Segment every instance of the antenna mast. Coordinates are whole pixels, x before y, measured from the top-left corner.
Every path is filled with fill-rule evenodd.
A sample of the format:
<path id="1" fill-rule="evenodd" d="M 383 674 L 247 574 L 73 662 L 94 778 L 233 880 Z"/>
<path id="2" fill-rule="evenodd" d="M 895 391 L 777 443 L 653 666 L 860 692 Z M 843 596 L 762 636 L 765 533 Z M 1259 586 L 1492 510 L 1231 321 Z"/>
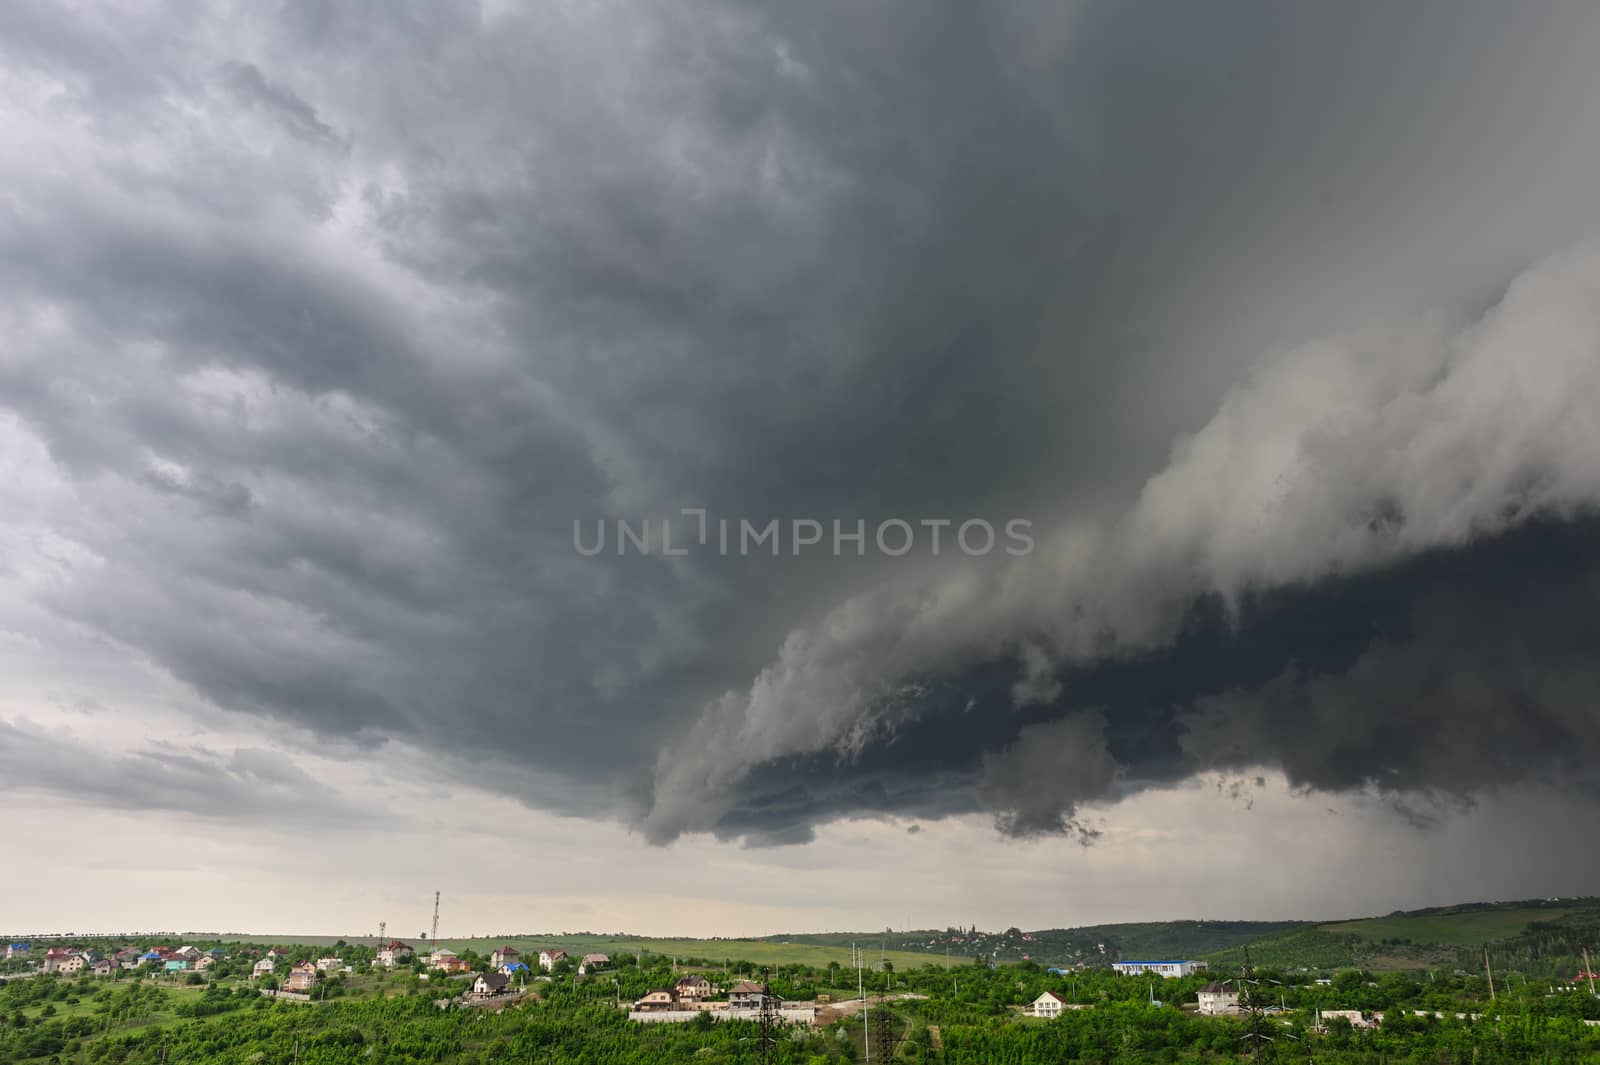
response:
<path id="1" fill-rule="evenodd" d="M 758 1021 L 760 1027 L 759 1046 L 760 1062 L 764 1065 L 770 1065 L 775 1060 L 776 1048 L 776 1026 L 779 1019 L 770 984 L 770 969 L 764 968 L 762 972 L 761 1002 Z"/>
<path id="2" fill-rule="evenodd" d="M 1273 1038 L 1267 1034 L 1266 1020 L 1257 977 L 1250 959 L 1249 948 L 1246 944 L 1243 948 L 1243 963 L 1238 980 L 1241 1001 L 1240 1005 L 1247 1018 L 1248 1030 L 1242 1039 L 1250 1044 L 1251 1060 L 1258 1062 L 1269 1060 L 1273 1046 Z"/>
<path id="3" fill-rule="evenodd" d="M 436 890 L 431 931 L 429 942 L 436 946 L 436 942 L 438 934 L 439 918 L 440 892 Z"/>

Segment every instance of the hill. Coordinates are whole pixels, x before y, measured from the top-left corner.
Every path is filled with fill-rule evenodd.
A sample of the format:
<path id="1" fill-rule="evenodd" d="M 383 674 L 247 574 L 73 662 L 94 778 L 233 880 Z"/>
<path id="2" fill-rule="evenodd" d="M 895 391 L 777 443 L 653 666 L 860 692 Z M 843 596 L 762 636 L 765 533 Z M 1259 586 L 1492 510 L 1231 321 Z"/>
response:
<path id="1" fill-rule="evenodd" d="M 658 938 L 599 933 L 529 934 L 440 940 L 443 947 L 485 953 L 504 943 L 522 950 L 558 947 L 576 956 L 589 952 L 654 954 L 713 965 L 737 959 L 760 965 L 851 965 L 853 943 L 874 968 L 881 959 L 901 970 L 931 965 L 1032 961 L 1043 965 L 1101 967 L 1121 958 L 1197 957 L 1220 969 L 1239 965 L 1247 944 L 1256 963 L 1280 968 L 1328 970 L 1342 968 L 1480 970 L 1482 946 L 1491 945 L 1497 965 L 1518 966 L 1520 971 L 1556 974 L 1575 967 L 1583 946 L 1600 943 L 1600 900 L 1593 897 L 1463 904 L 1336 921 L 1177 921 L 1109 924 L 1025 931 L 1015 928 L 991 932 L 968 928 L 867 932 L 795 933 L 756 938 Z M 235 936 L 257 942 L 333 943 L 333 937 Z"/>
<path id="2" fill-rule="evenodd" d="M 1600 899 L 1589 898 L 1463 904 L 1307 926 L 1250 941 L 1252 960 L 1263 965 L 1287 968 L 1329 969 L 1352 966 L 1380 970 L 1422 969 L 1481 970 L 1483 946 L 1489 946 L 1499 964 L 1553 975 L 1577 967 L 1583 947 L 1600 938 Z M 1201 955 L 1213 966 L 1232 967 L 1242 962 L 1242 945 Z"/>

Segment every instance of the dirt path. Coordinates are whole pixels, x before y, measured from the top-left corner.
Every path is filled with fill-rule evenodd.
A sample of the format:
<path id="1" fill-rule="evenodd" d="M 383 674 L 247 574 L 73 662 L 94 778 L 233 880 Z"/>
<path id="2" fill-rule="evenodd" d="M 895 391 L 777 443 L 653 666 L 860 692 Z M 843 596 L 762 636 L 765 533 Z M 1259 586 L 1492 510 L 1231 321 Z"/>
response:
<path id="1" fill-rule="evenodd" d="M 819 1010 L 816 1017 L 816 1026 L 825 1027 L 834 1023 L 846 1016 L 852 1015 L 862 1010 L 863 1002 L 859 999 L 853 999 L 835 1004 Z M 927 999 L 927 995 L 908 992 L 887 995 L 867 996 L 866 1005 L 873 1006 L 885 1002 Z"/>

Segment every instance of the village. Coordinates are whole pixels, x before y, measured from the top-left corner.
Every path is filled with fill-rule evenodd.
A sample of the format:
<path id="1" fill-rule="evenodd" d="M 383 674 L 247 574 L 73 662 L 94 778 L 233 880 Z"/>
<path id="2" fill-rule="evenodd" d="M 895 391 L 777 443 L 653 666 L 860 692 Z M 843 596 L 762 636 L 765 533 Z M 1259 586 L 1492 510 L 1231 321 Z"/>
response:
<path id="1" fill-rule="evenodd" d="M 434 1048 L 414 1060 L 549 1060 L 551 1047 L 605 1046 L 624 1060 L 674 1047 L 697 1054 L 709 1047 L 733 1063 L 749 1046 L 769 1040 L 804 1050 L 804 1062 L 899 1061 L 1025 1060 L 993 1048 L 1051 1047 L 1049 1060 L 1087 1060 L 1073 1049 L 1092 1045 L 1102 1056 L 1123 1045 L 1130 1032 L 1173 1049 L 1272 1038 L 1354 1053 L 1454 1038 L 1489 1044 L 1536 1014 L 1574 1051 L 1597 1047 L 1592 972 L 1561 967 L 1536 981 L 1502 974 L 1491 992 L 1487 974 L 1374 972 L 1357 969 L 1269 968 L 1175 955 L 1117 956 L 1097 964 L 1060 959 L 1056 965 L 975 957 L 939 965 L 844 941 L 841 954 L 786 942 L 702 940 L 699 953 L 677 952 L 683 943 L 583 933 L 405 940 L 376 936 L 247 939 L 230 933 L 148 933 L 92 936 L 65 933 L 0 937 L 0 1059 L 47 1063 L 102 1045 L 129 1065 L 158 1065 L 170 1039 L 196 1048 L 227 1040 L 270 1051 L 271 1060 L 293 1061 L 294 1042 L 315 1031 L 320 1046 L 346 1045 L 352 1063 L 364 1047 L 420 1038 Z"/>
<path id="2" fill-rule="evenodd" d="M 51 945 L 37 955 L 29 942 L 8 943 L 3 959 L 26 966 L 6 975 L 9 980 L 39 974 L 114 976 L 125 974 L 171 978 L 195 975 L 197 982 L 223 962 L 246 963 L 248 977 L 265 997 L 311 1002 L 315 990 L 332 974 L 353 974 L 357 968 L 335 953 L 291 962 L 290 949 L 241 947 L 237 957 L 221 946 L 205 949 L 192 945 L 102 950 L 90 947 Z M 423 952 L 399 939 L 379 942 L 365 966 L 375 970 L 419 970 L 418 979 L 460 982 L 462 990 L 439 1005 L 500 1006 L 520 999 L 532 988 L 566 974 L 574 978 L 595 977 L 612 970 L 612 959 L 605 953 L 591 952 L 575 958 L 559 947 L 524 952 L 511 945 L 501 945 L 476 962 L 442 945 Z M 704 1013 L 714 1019 L 758 1019 L 766 1009 L 786 1023 L 814 1024 L 817 1003 L 785 1003 L 762 983 L 743 978 L 724 987 L 694 971 L 631 1002 L 617 1001 L 632 1019 L 654 1023 L 692 1020 Z"/>
<path id="3" fill-rule="evenodd" d="M 600 992 L 633 1023 L 662 1024 L 743 1020 L 815 1029 L 878 1007 L 928 999 L 928 993 L 911 990 L 892 992 L 886 965 L 873 972 L 845 972 L 846 987 L 812 988 L 805 998 L 784 999 L 750 963 L 717 967 L 654 956 L 647 970 L 643 954 L 630 952 L 614 963 L 612 955 L 594 950 L 574 957 L 561 947 L 523 948 L 504 942 L 485 953 L 465 948 L 460 953 L 443 945 L 417 947 L 398 939 L 338 944 L 335 951 L 320 951 L 302 944 L 124 944 L 114 940 L 98 945 L 13 941 L 5 944 L 0 981 L 55 974 L 67 978 L 135 979 L 186 987 L 223 986 L 284 1002 L 315 1003 L 343 997 L 351 981 L 403 977 L 414 989 L 437 988 L 447 993 L 432 999 L 437 1008 L 498 1010 L 541 997 L 541 988 L 613 984 L 616 993 Z M 1139 986 L 1138 997 L 1153 1007 L 1170 1006 L 1196 1017 L 1241 1017 L 1253 1011 L 1262 1018 L 1287 1017 L 1294 1008 L 1259 999 L 1251 1007 L 1245 981 L 1235 977 L 1203 983 L 1209 964 L 1193 959 L 1118 960 L 1100 973 Z M 1047 989 L 1007 1007 L 1014 1017 L 1047 1022 L 1097 1006 L 1063 990 Z M 1317 1008 L 1309 1030 L 1326 1033 L 1334 1024 L 1373 1031 L 1385 1022 L 1383 1009 Z M 1096 970 L 1081 963 L 1041 971 L 1064 982 L 1090 979 Z M 1549 991 L 1554 994 L 1587 990 L 1597 975 L 1585 969 Z M 1412 1009 L 1410 1016 L 1476 1022 L 1483 1014 Z M 1312 975 L 1307 984 L 1329 989 L 1332 978 Z M 624 979 L 636 994 L 623 996 Z"/>
<path id="4" fill-rule="evenodd" d="M 262 997 L 309 1002 L 330 977 L 356 973 L 358 965 L 335 953 L 310 958 L 288 948 L 240 946 L 235 954 L 223 947 L 153 945 L 106 950 L 91 947 L 52 945 L 36 956 L 29 942 L 11 942 L 5 949 L 4 960 L 25 964 L 7 975 L 8 979 L 47 973 L 109 977 L 125 974 L 200 982 L 223 962 L 256 985 Z M 518 1001 L 541 984 L 561 978 L 599 978 L 614 970 L 611 956 L 593 951 L 574 958 L 558 947 L 524 951 L 505 943 L 486 954 L 463 955 L 443 946 L 421 949 L 394 938 L 360 950 L 364 969 L 414 972 L 419 980 L 457 983 L 459 991 L 435 1002 L 441 1007 L 501 1007 Z M 720 983 L 705 971 L 687 971 L 673 980 L 625 1002 L 618 991 L 616 1006 L 639 1023 L 683 1023 L 698 1020 L 771 1020 L 810 1027 L 888 996 L 860 997 L 819 993 L 813 1000 L 785 1001 L 767 983 L 746 977 Z M 1121 975 L 1166 980 L 1204 972 L 1207 963 L 1193 960 L 1116 962 L 1111 969 Z M 1225 1016 L 1241 1012 L 1237 986 L 1215 981 L 1201 988 L 1186 1008 L 1203 1015 Z M 1023 1016 L 1048 1020 L 1091 1005 L 1070 1002 L 1058 992 L 1046 991 L 1016 1010 Z M 1081 965 L 1073 969 L 1050 969 L 1057 976 L 1083 970 Z"/>

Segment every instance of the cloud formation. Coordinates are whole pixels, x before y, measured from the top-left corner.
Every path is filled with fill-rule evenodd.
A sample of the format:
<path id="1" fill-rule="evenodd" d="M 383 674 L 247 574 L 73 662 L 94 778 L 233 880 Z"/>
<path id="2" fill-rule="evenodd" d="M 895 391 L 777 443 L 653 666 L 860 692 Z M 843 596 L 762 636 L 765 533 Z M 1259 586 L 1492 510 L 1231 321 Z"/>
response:
<path id="1" fill-rule="evenodd" d="M 229 719 L 334 751 L 429 750 L 443 778 L 494 779 L 531 806 L 621 821 L 658 844 L 695 832 L 757 845 L 801 843 L 841 816 L 938 818 L 983 811 L 1010 835 L 1094 831 L 1084 809 L 1201 774 L 1275 768 L 1301 787 L 1461 799 L 1549 774 L 1583 778 L 1596 743 L 1581 628 L 1591 616 L 1600 361 L 1600 219 L 1587 178 L 1599 163 L 1592 13 L 1466 4 L 1344 8 L 1285 17 L 1102 3 L 979 11 L 960 4 L 433 4 L 405 11 L 300 1 L 154 12 L 21 2 L 1 13 L 0 218 L 0 628 L 25 641 L 88 639 L 162 672 Z M 580 557 L 572 522 L 676 518 L 685 506 L 738 520 L 1031 519 L 1039 545 L 1028 557 Z M 148 747 L 208 778 L 301 790 L 258 756 Z M 24 711 L 1 721 L 15 769 L 69 761 Z M 90 775 L 129 781 L 125 802 L 170 808 L 137 754 Z M 1550 615 L 1517 589 L 1547 588 Z"/>
<path id="2" fill-rule="evenodd" d="M 1571 523 L 1600 505 L 1600 477 L 1592 461 L 1600 435 L 1586 398 L 1600 393 L 1600 255 L 1586 251 L 1548 261 L 1520 276 L 1488 315 L 1462 329 L 1385 332 L 1312 343 L 1272 360 L 1226 397 L 1210 423 L 1177 445 L 1170 466 L 1148 481 L 1132 509 L 1102 533 L 1080 531 L 1066 550 L 1018 560 L 987 579 L 966 572 L 895 595 L 876 591 L 839 607 L 815 631 L 797 631 L 748 694 L 730 695 L 710 709 L 686 745 L 662 755 L 655 817 L 673 817 L 676 803 L 715 818 L 717 794 L 766 761 L 826 749 L 852 755 L 875 727 L 903 728 L 921 703 L 891 685 L 908 674 L 955 672 L 988 656 L 1019 658 L 1024 677 L 1011 692 L 1016 703 L 1039 702 L 1041 639 L 1058 654 L 1062 669 L 1117 655 L 1146 654 L 1177 639 L 1194 603 L 1214 596 L 1232 616 L 1246 597 L 1344 579 L 1432 551 L 1468 548 L 1533 520 Z M 1025 727 L 1001 764 L 984 769 L 1005 821 L 1012 828 L 1057 824 L 1079 800 L 1107 796 L 1114 774 L 1104 771 L 1091 718 L 1071 717 L 1055 725 Z M 1323 684 L 1325 711 L 1374 744 L 1388 731 L 1449 761 L 1453 744 L 1433 739 L 1440 724 L 1415 711 L 1366 719 L 1359 699 L 1410 691 L 1418 680 L 1387 675 L 1367 692 Z M 1232 765 L 1280 765 L 1288 753 L 1261 740 L 1315 723 L 1313 708 L 1258 694 L 1260 719 L 1250 729 L 1230 715 L 1216 731 L 1238 747 Z M 1469 661 L 1420 662 L 1441 652 L 1427 644 L 1445 612 L 1420 603 L 1416 645 L 1374 647 L 1373 659 L 1400 657 L 1416 669 L 1461 670 L 1452 683 L 1468 683 L 1478 669 Z M 1544 713 L 1539 687 L 1514 681 L 1489 687 L 1456 710 L 1475 717 L 1518 706 Z M 1514 772 L 1532 772 L 1547 743 L 1593 742 L 1595 725 L 1558 708 L 1568 727 L 1531 737 Z M 1042 815 L 1022 792 L 1041 787 L 1065 792 Z M 1457 791 L 1494 783 L 1494 776 L 1464 765 Z M 1380 774 L 1378 750 L 1366 750 L 1366 773 L 1344 783 L 1357 785 Z M 1395 773 L 1393 786 L 1426 788 L 1426 775 Z M 1556 652 L 1555 641 L 1518 637 L 1531 651 Z M 1089 764 L 1050 770 L 1051 761 L 1081 758 Z M 1477 625 L 1506 617 L 1470 609 Z M 1377 668 L 1369 658 L 1355 665 L 1359 674 Z M 1509 728 L 1528 725 L 1514 713 Z"/>

